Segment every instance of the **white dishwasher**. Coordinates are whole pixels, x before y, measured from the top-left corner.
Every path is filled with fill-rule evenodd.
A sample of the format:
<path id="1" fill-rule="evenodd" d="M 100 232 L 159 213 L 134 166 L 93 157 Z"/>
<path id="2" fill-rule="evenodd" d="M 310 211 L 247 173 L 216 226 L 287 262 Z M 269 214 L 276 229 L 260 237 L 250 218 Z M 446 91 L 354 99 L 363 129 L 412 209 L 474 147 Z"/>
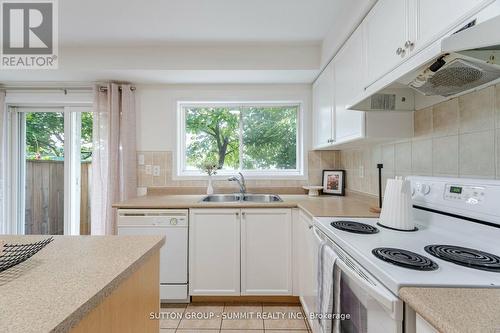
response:
<path id="1" fill-rule="evenodd" d="M 154 209 L 150 210 L 140 209 L 118 209 L 118 235 L 165 235 L 166 241 L 160 251 L 160 299 L 164 302 L 189 302 L 188 287 L 188 210 L 168 210 Z"/>

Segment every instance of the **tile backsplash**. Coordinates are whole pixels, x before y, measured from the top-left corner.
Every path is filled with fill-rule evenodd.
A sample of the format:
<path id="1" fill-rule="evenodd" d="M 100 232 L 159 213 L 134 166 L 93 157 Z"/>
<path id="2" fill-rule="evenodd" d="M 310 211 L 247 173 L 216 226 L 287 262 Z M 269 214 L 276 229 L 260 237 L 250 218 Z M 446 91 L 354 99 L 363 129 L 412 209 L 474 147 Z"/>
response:
<path id="1" fill-rule="evenodd" d="M 377 174 L 376 163 L 383 163 L 383 184 L 389 178 L 396 176 L 419 175 L 445 176 L 456 177 L 500 179 L 500 84 L 493 86 L 452 99 L 422 110 L 414 112 L 414 137 L 410 139 L 362 148 L 341 151 L 341 167 L 347 170 L 347 179 L 346 184 L 349 189 L 377 195 Z"/>
<path id="2" fill-rule="evenodd" d="M 139 188 L 156 187 L 203 187 L 207 186 L 207 180 L 181 180 L 173 179 L 174 170 L 173 151 L 137 151 L 137 157 L 138 165 L 137 167 Z M 307 169 L 308 175 L 307 180 L 277 180 L 273 179 L 251 180 L 247 180 L 247 186 L 252 188 L 261 187 L 299 187 L 310 184 L 316 185 L 320 185 L 322 181 L 322 170 L 340 168 L 340 151 L 309 151 L 307 155 Z M 218 179 L 214 181 L 214 188 L 234 187 L 235 185 L 223 179 Z"/>

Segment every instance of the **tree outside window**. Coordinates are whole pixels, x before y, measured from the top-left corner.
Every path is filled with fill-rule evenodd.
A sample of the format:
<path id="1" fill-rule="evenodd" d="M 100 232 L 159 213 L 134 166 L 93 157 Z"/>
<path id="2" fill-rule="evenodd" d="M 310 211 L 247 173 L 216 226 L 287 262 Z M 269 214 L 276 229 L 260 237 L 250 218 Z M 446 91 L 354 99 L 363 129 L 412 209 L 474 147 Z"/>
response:
<path id="1" fill-rule="evenodd" d="M 60 112 L 32 112 L 26 114 L 26 159 L 31 160 L 64 160 L 64 115 Z M 81 158 L 82 162 L 91 160 L 92 152 L 92 122 L 93 120 L 91 112 L 81 112 Z"/>
<path id="2" fill-rule="evenodd" d="M 185 170 L 197 170 L 201 160 L 215 160 L 221 170 L 236 171 L 283 171 L 298 170 L 298 131 L 299 105 L 271 105 L 245 105 L 236 107 L 229 105 L 205 106 L 201 105 L 187 106 L 182 106 L 185 122 Z"/>

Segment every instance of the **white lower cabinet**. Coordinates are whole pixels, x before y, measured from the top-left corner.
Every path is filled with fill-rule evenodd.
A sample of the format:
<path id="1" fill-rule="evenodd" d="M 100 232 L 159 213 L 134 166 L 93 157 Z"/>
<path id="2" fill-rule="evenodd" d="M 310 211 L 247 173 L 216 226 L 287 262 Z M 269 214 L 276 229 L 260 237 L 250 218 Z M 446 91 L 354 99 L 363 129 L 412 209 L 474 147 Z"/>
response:
<path id="1" fill-rule="evenodd" d="M 241 295 L 292 295 L 292 271 L 291 244 L 292 238 L 291 209 L 243 209 L 241 213 Z"/>
<path id="2" fill-rule="evenodd" d="M 292 295 L 292 268 L 291 255 L 292 251 L 291 214 L 291 209 L 271 209 L 190 209 L 189 244 L 189 279 L 190 295 L 209 295 L 213 296 L 222 295 Z"/>
<path id="3" fill-rule="evenodd" d="M 240 209 L 196 209 L 190 210 L 189 231 L 189 283 L 190 295 L 240 295 Z"/>

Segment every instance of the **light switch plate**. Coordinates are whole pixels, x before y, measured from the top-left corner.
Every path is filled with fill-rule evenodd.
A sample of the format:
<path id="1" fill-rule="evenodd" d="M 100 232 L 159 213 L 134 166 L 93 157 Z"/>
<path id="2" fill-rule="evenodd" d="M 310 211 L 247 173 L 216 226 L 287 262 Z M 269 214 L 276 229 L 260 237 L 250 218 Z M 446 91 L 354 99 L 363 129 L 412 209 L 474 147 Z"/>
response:
<path id="1" fill-rule="evenodd" d="M 151 175 L 152 173 L 152 166 L 150 165 L 146 165 L 145 168 L 145 172 L 147 175 Z"/>
<path id="2" fill-rule="evenodd" d="M 144 165 L 145 163 L 145 158 L 144 154 L 139 154 L 138 157 L 138 165 Z"/>
<path id="3" fill-rule="evenodd" d="M 153 176 L 160 176 L 160 166 L 156 165 L 154 166 L 153 167 Z"/>

